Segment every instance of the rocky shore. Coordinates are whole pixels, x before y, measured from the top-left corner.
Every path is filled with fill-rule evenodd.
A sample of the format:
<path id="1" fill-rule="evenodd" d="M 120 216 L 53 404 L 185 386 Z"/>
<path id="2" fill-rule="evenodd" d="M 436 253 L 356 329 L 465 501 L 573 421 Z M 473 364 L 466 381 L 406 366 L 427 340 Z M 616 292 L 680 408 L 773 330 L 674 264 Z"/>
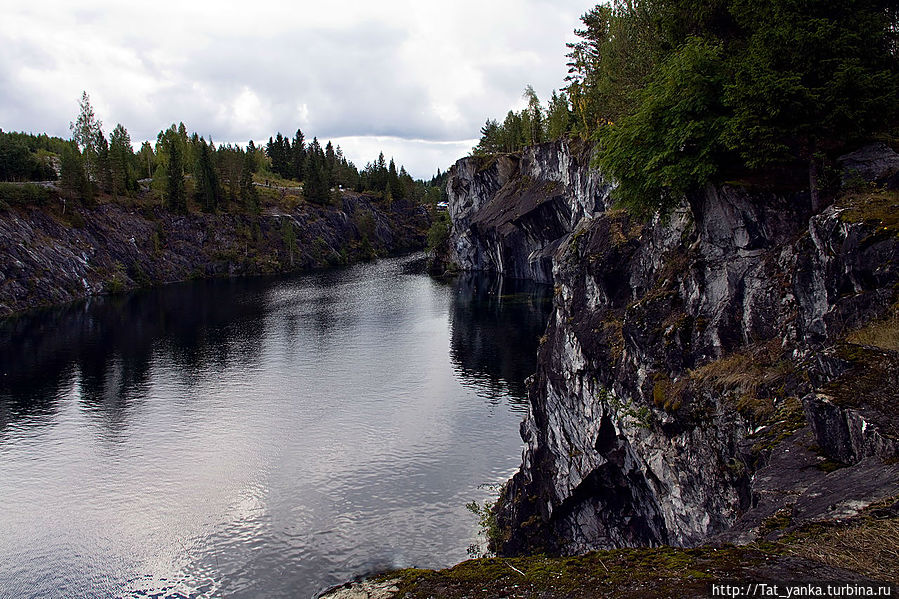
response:
<path id="1" fill-rule="evenodd" d="M 453 227 L 448 257 L 464 269 L 485 269 L 554 283 L 557 295 L 530 389 L 530 410 L 521 432 L 527 445 L 520 470 L 501 493 L 492 543 L 500 556 L 545 552 L 573 555 L 595 549 L 769 540 L 806 523 L 853 516 L 873 503 L 899 496 L 896 289 L 899 279 L 899 195 L 894 189 L 899 156 L 886 146 L 867 147 L 842 159 L 848 180 L 863 177 L 820 214 L 811 214 L 807 193 L 777 193 L 735 185 L 714 186 L 687 198 L 674 213 L 639 223 L 610 203 L 611 184 L 589 166 L 590 146 L 563 141 L 530 148 L 518 155 L 463 159 L 452 169 L 448 186 Z"/>
<path id="2" fill-rule="evenodd" d="M 291 209 L 270 209 L 262 213 L 172 214 L 156 202 L 142 200 L 104 201 L 88 207 L 56 198 L 41 206 L 11 207 L 0 212 L 0 317 L 37 307 L 62 303 L 100 293 L 112 293 L 195 278 L 283 273 L 328 267 L 424 247 L 430 219 L 425 208 L 401 201 L 389 203 L 363 194 L 344 192 L 338 203 L 326 206 L 297 202 Z"/>

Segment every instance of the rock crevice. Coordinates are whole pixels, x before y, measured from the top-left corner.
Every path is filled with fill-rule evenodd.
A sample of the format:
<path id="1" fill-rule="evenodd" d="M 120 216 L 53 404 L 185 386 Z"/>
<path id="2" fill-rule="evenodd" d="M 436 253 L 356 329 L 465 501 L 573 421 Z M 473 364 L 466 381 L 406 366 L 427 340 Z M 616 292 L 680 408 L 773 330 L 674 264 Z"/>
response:
<path id="1" fill-rule="evenodd" d="M 521 154 L 461 159 L 450 172 L 451 256 L 462 269 L 485 270 L 555 284 L 554 307 L 529 388 L 530 410 L 521 432 L 526 444 L 521 467 L 499 498 L 498 518 L 505 535 L 494 547 L 504 555 L 543 550 L 569 554 L 597 548 L 666 544 L 690 546 L 712 539 L 744 541 L 773 533 L 768 518 L 788 511 L 791 525 L 838 513 L 827 506 L 844 504 L 856 510 L 899 490 L 898 478 L 881 478 L 859 497 L 854 486 L 862 472 L 896 469 L 895 385 L 891 384 L 897 349 L 848 337 L 877 318 L 891 318 L 899 279 L 896 192 L 872 189 L 845 193 L 820 214 L 811 215 L 808 194 L 762 192 L 729 185 L 710 186 L 688 198 L 666 218 L 639 223 L 610 204 L 611 184 L 589 166 L 591 147 L 564 141 L 525 149 Z M 811 500 L 829 492 L 832 502 Z"/>

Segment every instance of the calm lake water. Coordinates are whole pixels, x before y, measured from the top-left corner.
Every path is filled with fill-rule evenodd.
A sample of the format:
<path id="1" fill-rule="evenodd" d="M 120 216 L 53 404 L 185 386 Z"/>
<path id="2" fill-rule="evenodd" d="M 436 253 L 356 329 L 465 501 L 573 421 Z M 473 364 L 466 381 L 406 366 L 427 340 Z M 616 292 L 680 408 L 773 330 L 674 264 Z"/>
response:
<path id="1" fill-rule="evenodd" d="M 296 278 L 193 282 L 46 311 L 0 323 L 0 597 L 312 597 L 326 587 L 366 573 L 396 567 L 443 567 L 467 558 L 468 545 L 478 542 L 476 519 L 463 505 L 494 494 L 479 485 L 503 482 L 520 463 L 519 423 L 525 410 L 523 381 L 535 368 L 536 349 L 549 307 L 551 289 L 476 276 L 440 283 L 424 275 L 422 256 L 411 256 Z"/>

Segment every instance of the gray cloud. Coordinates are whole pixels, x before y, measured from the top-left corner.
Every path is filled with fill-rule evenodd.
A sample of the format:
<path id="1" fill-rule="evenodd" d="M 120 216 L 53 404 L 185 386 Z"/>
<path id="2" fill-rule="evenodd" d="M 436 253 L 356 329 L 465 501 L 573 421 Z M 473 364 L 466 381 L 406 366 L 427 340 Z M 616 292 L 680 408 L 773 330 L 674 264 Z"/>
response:
<path id="1" fill-rule="evenodd" d="M 569 0 L 553 3 L 530 0 L 461 1 L 451 5 L 401 0 L 378 3 L 338 0 L 323 8 L 220 2 L 156 2 L 152 9 L 110 0 L 93 0 L 76 8 L 61 0 L 39 0 L 6 10 L 0 29 L 4 51 L 0 56 L 0 127 L 68 136 L 68 124 L 75 116 L 81 90 L 87 90 L 107 131 L 121 121 L 135 140 L 155 139 L 157 131 L 182 120 L 192 130 L 221 141 L 263 140 L 278 131 L 289 135 L 300 127 L 308 137 L 356 139 L 383 136 L 397 152 L 408 154 L 417 163 L 415 175 L 428 176 L 437 168 L 444 168 L 477 134 L 486 118 L 502 118 L 509 109 L 520 106 L 523 87 L 531 83 L 543 99 L 563 84 L 565 46 L 587 5 Z M 360 166 L 374 157 L 353 156 L 348 148 L 347 153 Z M 372 143 L 353 143 L 361 152 Z"/>

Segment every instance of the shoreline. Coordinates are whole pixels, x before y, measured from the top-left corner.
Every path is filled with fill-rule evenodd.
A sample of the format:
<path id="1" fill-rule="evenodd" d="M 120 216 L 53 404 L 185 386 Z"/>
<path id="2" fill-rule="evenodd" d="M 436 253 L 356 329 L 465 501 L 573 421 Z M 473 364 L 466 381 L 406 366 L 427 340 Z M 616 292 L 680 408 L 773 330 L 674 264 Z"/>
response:
<path id="1" fill-rule="evenodd" d="M 0 318 L 14 317 L 37 309 L 61 305 L 99 295 L 109 295 L 197 279 L 301 274 L 423 249 L 430 218 L 425 207 L 397 202 L 387 205 L 364 194 L 344 194 L 339 206 L 323 206 L 301 203 L 290 210 L 259 214 L 235 213 L 202 213 L 174 214 L 153 203 L 104 202 L 89 207 L 52 202 L 42 206 L 17 206 L 0 213 Z"/>

